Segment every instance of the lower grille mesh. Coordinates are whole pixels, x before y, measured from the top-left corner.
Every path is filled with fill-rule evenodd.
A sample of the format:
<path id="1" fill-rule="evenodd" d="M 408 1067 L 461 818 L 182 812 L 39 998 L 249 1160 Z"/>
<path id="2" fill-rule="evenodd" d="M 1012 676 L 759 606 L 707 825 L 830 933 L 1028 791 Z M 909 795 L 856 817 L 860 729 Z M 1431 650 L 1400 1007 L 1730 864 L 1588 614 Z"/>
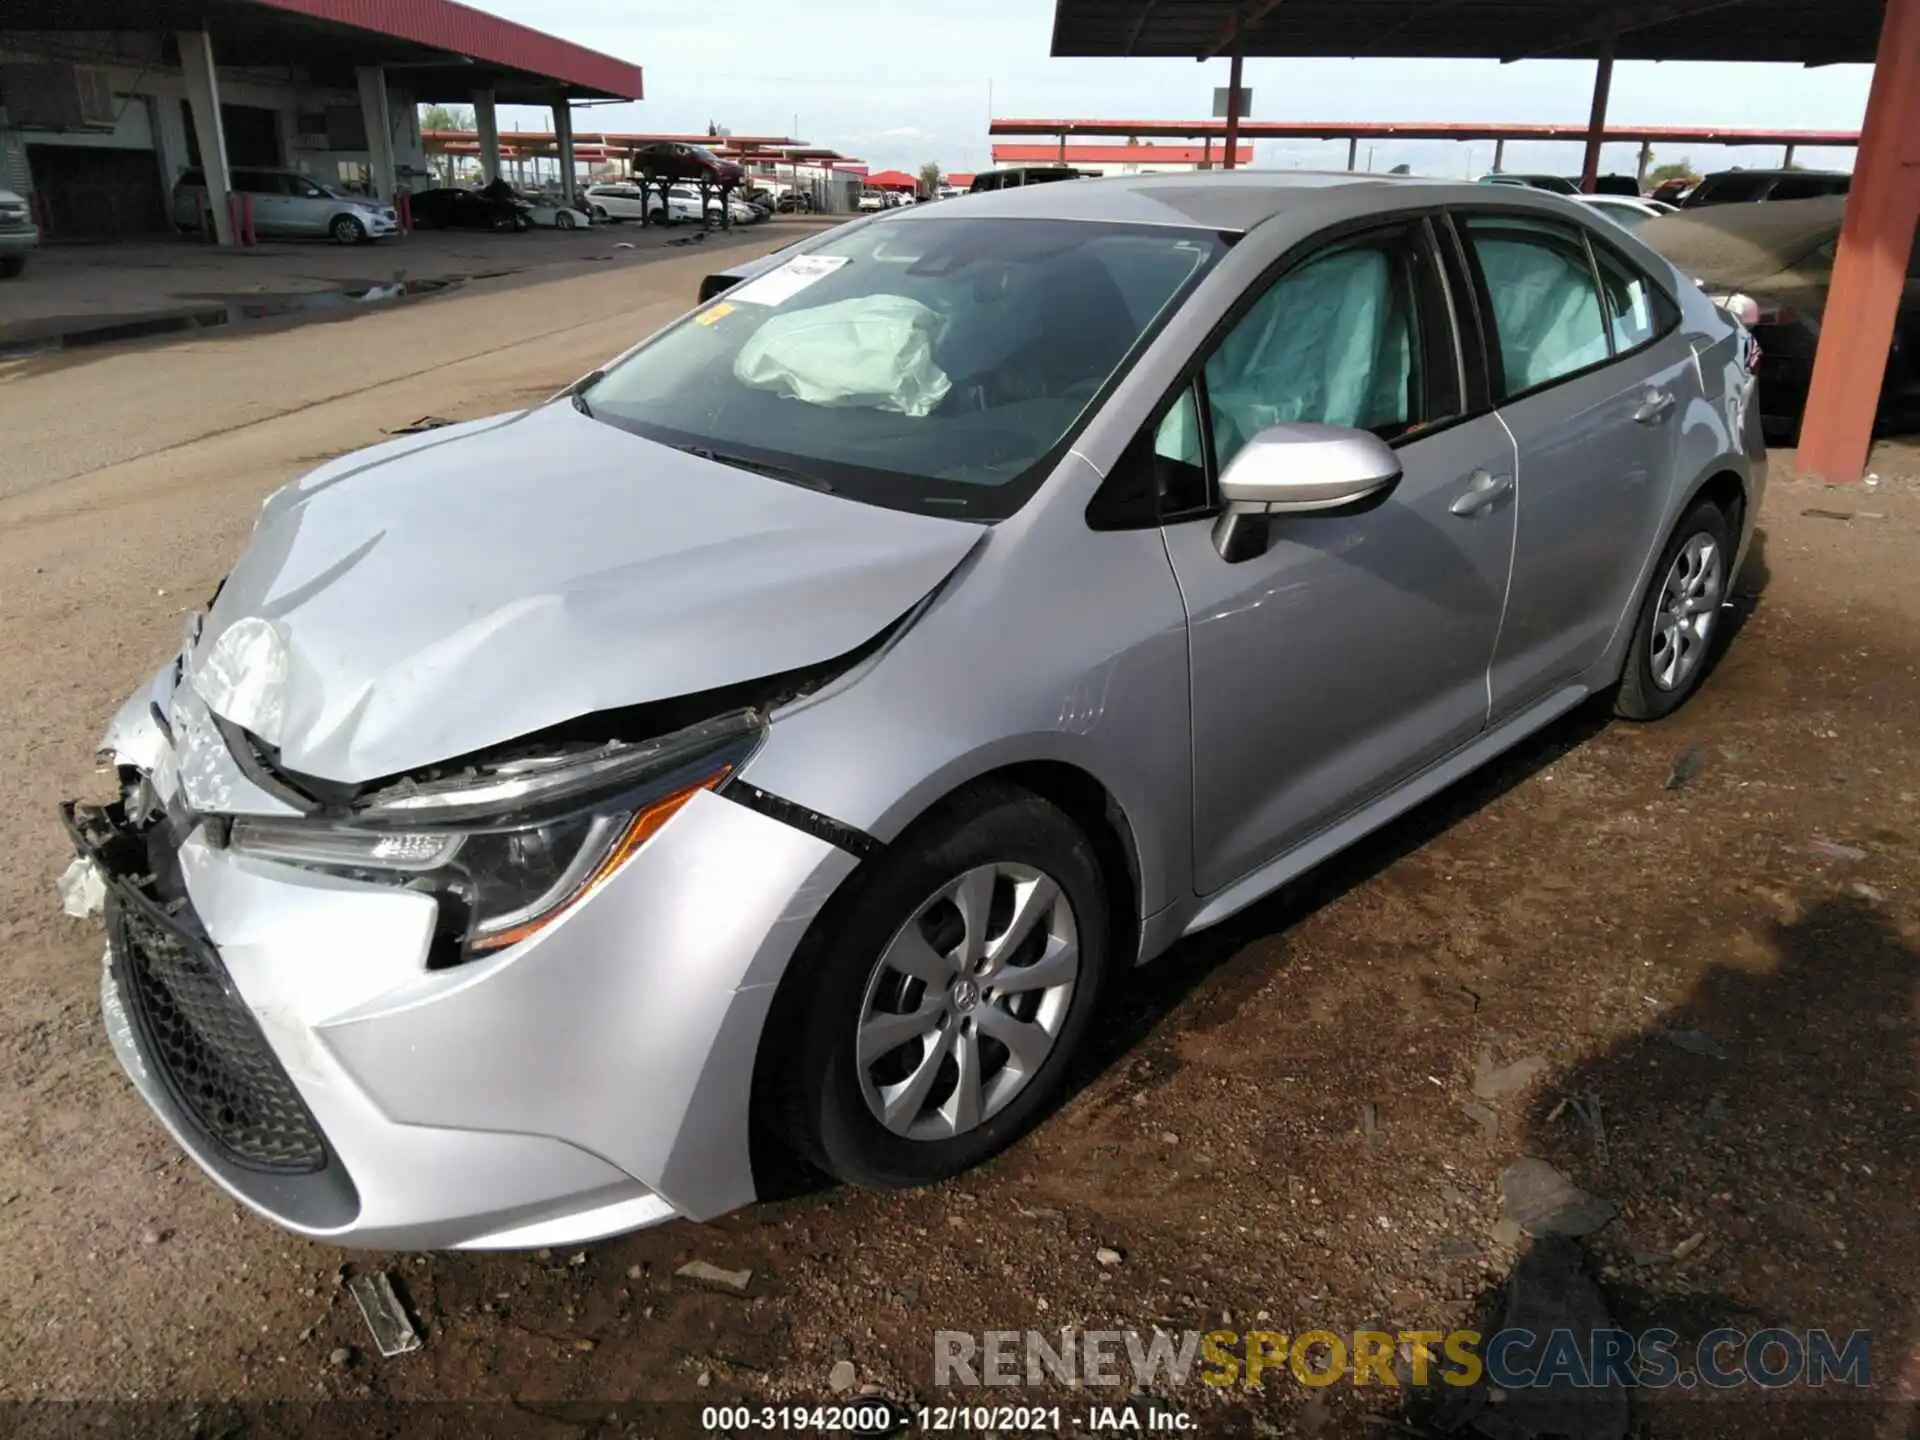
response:
<path id="1" fill-rule="evenodd" d="M 117 984 L 128 1001 L 147 1056 L 190 1118 L 240 1166 L 283 1173 L 311 1173 L 326 1167 L 326 1149 L 317 1128 L 212 948 L 174 933 L 136 907 L 115 905 L 119 942 L 113 948 Z"/>

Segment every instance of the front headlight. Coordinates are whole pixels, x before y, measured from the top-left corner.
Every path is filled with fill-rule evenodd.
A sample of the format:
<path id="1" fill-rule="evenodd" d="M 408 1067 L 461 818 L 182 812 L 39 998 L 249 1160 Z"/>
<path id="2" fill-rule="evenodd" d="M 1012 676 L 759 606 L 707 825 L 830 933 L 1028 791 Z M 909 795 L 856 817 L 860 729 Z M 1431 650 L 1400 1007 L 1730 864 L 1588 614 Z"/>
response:
<path id="1" fill-rule="evenodd" d="M 641 744 L 614 744 L 576 753 L 515 760 L 424 783 L 404 782 L 368 798 L 345 817 L 294 821 L 239 819 L 232 824 L 227 843 L 237 854 L 401 884 L 434 894 L 442 906 L 442 931 L 458 934 L 468 955 L 498 950 L 528 938 L 564 914 L 608 879 L 697 793 L 721 786 L 750 756 L 765 732 L 764 716 L 748 709 Z"/>

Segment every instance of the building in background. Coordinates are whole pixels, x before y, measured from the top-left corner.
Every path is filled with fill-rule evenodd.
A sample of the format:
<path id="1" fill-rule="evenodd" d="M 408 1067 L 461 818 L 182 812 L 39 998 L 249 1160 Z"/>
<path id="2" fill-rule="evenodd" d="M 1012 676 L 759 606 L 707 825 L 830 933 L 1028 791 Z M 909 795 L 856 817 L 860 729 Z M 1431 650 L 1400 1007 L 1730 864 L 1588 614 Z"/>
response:
<path id="1" fill-rule="evenodd" d="M 171 189 L 186 170 L 201 169 L 224 202 L 231 168 L 297 170 L 318 181 L 389 200 L 398 190 L 431 184 L 417 117 L 418 103 L 437 100 L 471 106 L 483 131 L 482 166 L 492 161 L 498 103 L 547 105 L 571 146 L 571 101 L 592 98 L 639 99 L 643 84 L 639 68 L 448 0 L 379 5 L 360 0 L 200 0 L 190 7 L 135 0 L 0 0 L 0 185 L 27 194 L 48 238 L 124 238 L 166 229 Z M 219 238 L 232 243 L 231 211 L 215 206 Z"/>

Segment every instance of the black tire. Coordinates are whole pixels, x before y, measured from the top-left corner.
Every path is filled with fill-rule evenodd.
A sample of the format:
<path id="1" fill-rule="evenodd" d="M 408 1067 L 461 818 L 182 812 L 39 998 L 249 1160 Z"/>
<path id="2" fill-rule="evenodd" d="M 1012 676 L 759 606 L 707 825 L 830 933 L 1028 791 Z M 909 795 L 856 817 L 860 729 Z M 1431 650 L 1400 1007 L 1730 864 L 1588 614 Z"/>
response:
<path id="1" fill-rule="evenodd" d="M 526 233 L 531 227 L 531 223 L 527 216 L 521 213 L 517 213 L 512 217 L 511 228 L 514 233 Z"/>
<path id="2" fill-rule="evenodd" d="M 1663 688 L 1654 674 L 1654 623 L 1676 561 L 1694 538 L 1704 536 L 1711 542 L 1719 558 L 1720 579 L 1716 601 L 1723 603 L 1730 597 L 1732 553 L 1727 517 L 1712 501 L 1700 500 L 1679 520 L 1650 576 L 1647 589 L 1633 621 L 1635 627 L 1614 707 L 1620 717 L 1641 721 L 1658 720 L 1674 712 L 1695 692 L 1711 669 L 1722 627 L 1713 623 L 1698 659 L 1671 688 Z"/>
<path id="3" fill-rule="evenodd" d="M 578 227 L 572 211 L 561 210 L 556 213 L 555 222 L 556 228 L 570 231 Z"/>
<path id="4" fill-rule="evenodd" d="M 592 207 L 591 214 L 593 220 L 604 223 L 610 222 L 612 218 L 607 210 L 602 206 L 597 204 Z"/>
<path id="5" fill-rule="evenodd" d="M 0 279 L 11 279 L 19 277 L 24 271 L 26 261 L 25 256 L 16 254 L 0 257 Z"/>
<path id="6" fill-rule="evenodd" d="M 980 1164 L 1030 1131 L 1058 1102 L 1090 1020 L 1100 1006 L 1111 950 L 1110 897 L 1093 846 L 1066 814 L 1038 794 L 995 781 L 975 787 L 943 802 L 875 861 L 843 908 L 836 908 L 803 946 L 770 1021 L 770 1064 L 765 1067 L 767 1114 L 776 1130 L 806 1160 L 842 1182 L 870 1189 L 932 1184 Z M 863 1092 L 854 1043 L 868 987 L 886 947 L 933 894 L 971 869 L 996 862 L 1028 866 L 1052 878 L 1071 907 L 1081 955 L 1075 985 L 1049 1054 L 1002 1109 L 960 1136 L 913 1140 L 890 1130 L 873 1113 Z"/>
<path id="7" fill-rule="evenodd" d="M 368 237 L 365 228 L 356 217 L 349 215 L 340 215 L 333 219 L 329 227 L 329 234 L 335 242 L 344 245 L 357 245 L 365 242 Z"/>

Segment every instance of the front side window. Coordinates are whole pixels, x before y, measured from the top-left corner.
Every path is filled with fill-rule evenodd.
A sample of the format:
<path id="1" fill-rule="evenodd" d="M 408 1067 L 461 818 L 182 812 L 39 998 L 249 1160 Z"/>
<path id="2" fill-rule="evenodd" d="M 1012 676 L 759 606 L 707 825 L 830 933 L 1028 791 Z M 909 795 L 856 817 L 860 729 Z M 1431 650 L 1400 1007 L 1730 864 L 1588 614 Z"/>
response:
<path id="1" fill-rule="evenodd" d="M 1470 216 L 1464 227 L 1484 280 L 1495 323 L 1505 399 L 1606 361 L 1611 353 L 1609 335 L 1585 242 L 1577 231 L 1554 223 L 1515 216 Z"/>
<path id="2" fill-rule="evenodd" d="M 1389 439 L 1424 420 L 1417 325 L 1417 290 L 1409 258 L 1397 236 L 1343 246 L 1320 254 L 1283 274 L 1235 325 L 1205 364 L 1205 378 L 1216 460 L 1222 469 L 1259 430 L 1286 422 L 1309 422 L 1371 430 Z"/>
<path id="3" fill-rule="evenodd" d="M 941 218 L 866 227 L 828 241 L 739 286 L 617 364 L 580 396 L 592 416 L 671 446 L 887 506 L 984 519 L 1004 518 L 1032 493 L 1094 401 L 1226 248 L 1218 234 L 1194 229 L 1037 219 Z"/>

